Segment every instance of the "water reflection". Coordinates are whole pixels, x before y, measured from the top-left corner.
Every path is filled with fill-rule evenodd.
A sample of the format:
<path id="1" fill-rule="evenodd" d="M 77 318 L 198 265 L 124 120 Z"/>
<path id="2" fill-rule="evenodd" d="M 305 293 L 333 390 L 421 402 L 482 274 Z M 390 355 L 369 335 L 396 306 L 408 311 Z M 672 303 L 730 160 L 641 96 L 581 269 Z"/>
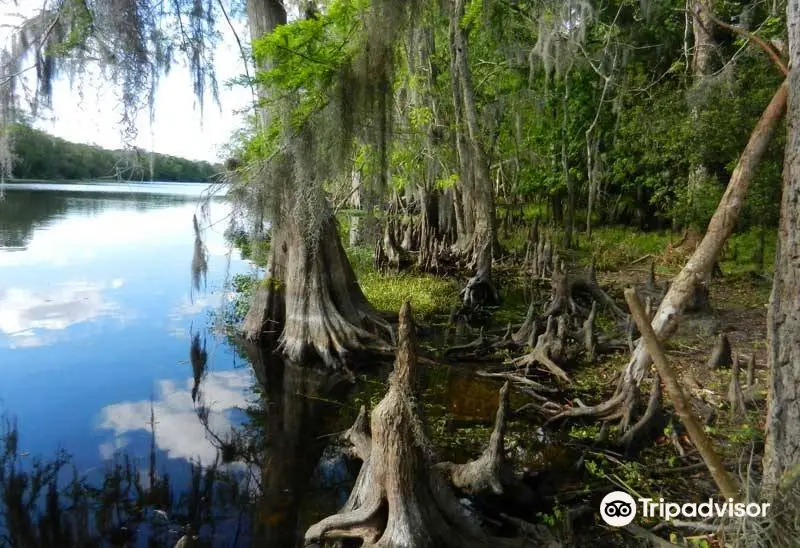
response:
<path id="1" fill-rule="evenodd" d="M 191 394 L 193 403 L 197 403 L 200 385 L 207 371 L 208 354 L 206 348 L 206 339 L 204 336 L 201 343 L 201 336 L 199 332 L 191 332 L 190 358 L 190 362 L 192 367 L 194 383 Z"/>
<path id="2" fill-rule="evenodd" d="M 144 185 L 38 184 L 11 184 L 6 187 L 6 191 L 0 203 L 0 250 L 25 250 L 36 229 L 66 217 L 68 212 L 72 214 L 78 213 L 83 216 L 93 216 L 110 209 L 143 212 L 154 208 L 154 195 L 158 197 L 157 206 L 162 208 L 197 200 L 205 187 L 196 185 Z"/>
<path id="3" fill-rule="evenodd" d="M 338 504 L 329 488 L 312 492 L 312 481 L 324 450 L 330 439 L 324 435 L 336 430 L 341 423 L 336 400 L 343 397 L 347 387 L 342 379 L 332 378 L 330 373 L 285 362 L 248 345 L 248 354 L 263 392 L 266 406 L 260 415 L 251 415 L 251 424 L 256 425 L 256 434 L 266 435 L 259 460 L 263 465 L 260 476 L 260 494 L 254 519 L 254 539 L 259 546 L 289 547 L 302 546 L 302 535 L 308 525 L 325 512 L 335 511 Z M 325 477 L 342 471 L 326 465 L 324 460 L 321 472 Z"/>
<path id="4" fill-rule="evenodd" d="M 158 421 L 155 430 L 155 446 L 170 458 L 178 458 L 206 465 L 213 464 L 217 458 L 217 448 L 207 434 L 206 427 L 199 421 L 195 401 L 197 392 L 194 379 L 190 378 L 179 384 L 171 380 L 158 381 L 153 400 L 128 401 L 109 405 L 100 412 L 99 427 L 113 431 L 117 442 L 114 447 L 126 447 L 126 439 L 135 432 L 147 430 L 152 409 Z M 202 383 L 203 403 L 200 408 L 206 415 L 209 429 L 220 437 L 231 431 L 236 423 L 241 421 L 242 417 L 240 412 L 248 406 L 246 393 L 252 384 L 250 372 L 245 369 L 207 373 Z M 101 449 L 101 454 L 109 452 L 107 448 Z"/>
<path id="5" fill-rule="evenodd" d="M 343 490 L 330 488 L 353 479 L 344 462 L 333 453 L 322 455 L 332 432 L 343 430 L 350 423 L 354 405 L 335 403 L 347 386 L 323 373 L 284 363 L 249 346 L 230 341 L 213 329 L 209 312 L 217 309 L 226 295 L 226 277 L 250 269 L 246 262 L 230 258 L 223 236 L 228 204 L 198 207 L 199 186 L 173 186 L 165 190 L 186 194 L 177 196 L 149 192 L 157 187 L 126 192 L 95 185 L 61 186 L 10 185 L 0 208 L 0 394 L 1 410 L 20 419 L 21 444 L 6 436 L 0 447 L 0 517 L 0 532 L 24 548 L 86 546 L 172 546 L 185 533 L 210 546 L 296 546 L 307 525 L 339 507 Z M 72 455 L 68 465 L 59 456 L 34 463 L 32 455 L 53 456 L 59 446 Z"/>
<path id="6" fill-rule="evenodd" d="M 105 316 L 120 319 L 122 315 L 120 305 L 108 295 L 125 284 L 123 279 L 115 279 L 109 282 L 72 281 L 60 283 L 43 291 L 12 287 L 4 289 L 0 287 L 0 332 L 6 337 L 0 337 L 0 346 L 6 345 L 10 348 L 30 348 L 54 343 L 58 338 L 54 332 L 64 330 L 76 324 L 93 320 Z"/>
<path id="7" fill-rule="evenodd" d="M 193 255 L 191 264 L 192 282 L 192 287 L 193 291 L 200 291 L 201 285 L 205 288 L 207 278 L 208 266 L 208 253 L 203 242 L 196 214 L 194 215 L 192 221 L 194 236 L 194 242 Z"/>

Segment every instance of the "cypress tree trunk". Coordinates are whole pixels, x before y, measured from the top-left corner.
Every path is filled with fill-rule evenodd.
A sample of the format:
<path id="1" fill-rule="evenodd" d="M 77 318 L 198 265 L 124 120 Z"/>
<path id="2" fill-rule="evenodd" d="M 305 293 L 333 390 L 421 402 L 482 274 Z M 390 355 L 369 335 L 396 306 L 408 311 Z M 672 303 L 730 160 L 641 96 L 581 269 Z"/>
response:
<path id="1" fill-rule="evenodd" d="M 388 349 L 383 340 L 392 338 L 392 328 L 371 307 L 362 293 L 340 240 L 336 221 L 328 204 L 323 202 L 315 211 L 295 207 L 300 200 L 296 184 L 291 179 L 284 181 L 258 181 L 262 187 L 273 186 L 274 197 L 271 201 L 271 250 L 265 279 L 253 296 L 250 309 L 242 327 L 243 335 L 250 340 L 278 342 L 285 356 L 292 361 L 304 361 L 318 356 L 327 367 L 337 368 L 345 365 L 351 353 L 368 349 L 383 351 Z M 286 21 L 286 12 L 278 0 L 248 0 L 248 17 L 252 36 L 261 37 Z M 311 239 L 306 227 L 314 221 L 319 222 L 319 232 Z M 261 112 L 262 124 L 266 127 L 268 113 Z M 290 169 L 285 169 L 287 179 L 295 176 Z M 263 88 L 260 92 L 262 99 L 268 96 Z"/>
<path id="2" fill-rule="evenodd" d="M 787 116 L 788 133 L 786 147 L 783 190 L 773 286 L 769 308 L 767 325 L 768 331 L 769 389 L 764 462 L 764 486 L 768 494 L 774 497 L 780 492 L 780 483 L 797 477 L 800 464 L 800 268 L 796 259 L 800 256 L 800 156 L 797 151 L 800 146 L 800 1 L 790 0 L 787 7 L 790 65 Z"/>
<path id="3" fill-rule="evenodd" d="M 468 56 L 468 46 L 464 30 L 461 25 L 465 7 L 464 0 L 452 0 L 449 29 L 454 97 L 456 116 L 456 134 L 462 183 L 465 189 L 464 211 L 471 211 L 473 215 L 472 230 L 468 241 L 460 242 L 459 252 L 468 259 L 469 267 L 476 270 L 475 276 L 470 279 L 464 292 L 464 305 L 493 303 L 499 299 L 491 280 L 491 270 L 495 237 L 494 189 L 489 174 L 489 165 L 481 139 Z M 462 122 L 466 129 L 466 135 L 463 134 Z"/>

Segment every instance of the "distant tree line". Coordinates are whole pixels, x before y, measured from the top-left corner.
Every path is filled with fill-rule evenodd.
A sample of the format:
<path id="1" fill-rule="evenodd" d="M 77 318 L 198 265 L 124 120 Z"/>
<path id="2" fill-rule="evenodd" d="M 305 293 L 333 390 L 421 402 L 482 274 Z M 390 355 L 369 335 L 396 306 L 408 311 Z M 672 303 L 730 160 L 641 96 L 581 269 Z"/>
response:
<path id="1" fill-rule="evenodd" d="M 87 179 L 118 178 L 129 180 L 177 181 L 200 182 L 208 180 L 222 168 L 205 161 L 193 161 L 173 156 L 148 152 L 140 149 L 126 150 L 110 150 L 95 146 L 70 142 L 22 124 L 14 125 L 12 132 L 14 147 L 13 176 L 20 179 L 76 180 Z"/>

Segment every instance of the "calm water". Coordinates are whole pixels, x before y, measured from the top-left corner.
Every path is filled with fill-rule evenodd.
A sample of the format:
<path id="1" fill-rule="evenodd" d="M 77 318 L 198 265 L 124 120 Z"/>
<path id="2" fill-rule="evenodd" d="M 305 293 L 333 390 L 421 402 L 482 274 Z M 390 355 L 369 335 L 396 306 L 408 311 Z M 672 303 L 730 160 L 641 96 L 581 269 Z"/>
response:
<path id="1" fill-rule="evenodd" d="M 198 458 L 202 462 L 214 461 L 215 449 L 205 438 L 194 411 L 191 393 L 193 374 L 188 360 L 191 330 L 207 339 L 209 358 L 204 390 L 212 406 L 214 423 L 221 428 L 236 418 L 235 410 L 244 406 L 252 382 L 249 368 L 237 364 L 233 350 L 209 330 L 209 311 L 220 305 L 227 273 L 246 272 L 249 267 L 228 249 L 223 237 L 228 209 L 219 199 L 210 205 L 210 221 L 216 225 L 202 229 L 209 265 L 206 287 L 192 288 L 190 267 L 194 243 L 192 219 L 205 184 L 115 185 L 9 185 L 0 208 L 0 406 L 17 419 L 25 451 L 46 456 L 60 447 L 70 451 L 79 469 L 91 467 L 123 447 L 137 454 L 149 441 L 150 401 L 157 416 L 157 448 L 170 458 Z"/>
<path id="2" fill-rule="evenodd" d="M 32 470 L 35 456 L 50 460 L 62 449 L 71 456 L 70 466 L 58 478 L 63 508 L 77 506 L 65 494 L 74 468 L 87 485 L 105 486 L 102 496 L 95 494 L 85 517 L 63 516 L 59 520 L 81 530 L 88 524 L 105 534 L 102 546 L 173 546 L 189 523 L 209 546 L 297 546 L 307 526 L 334 511 L 344 502 L 355 471 L 338 454 L 323 451 L 334 433 L 349 426 L 360 404 L 379 399 L 385 388 L 379 377 L 365 378 L 347 395 L 324 374 L 280 363 L 277 359 L 229 339 L 214 327 L 228 295 L 230 277 L 253 270 L 225 240 L 230 211 L 225 199 L 215 198 L 201 211 L 206 185 L 185 184 L 7 184 L 0 205 L 0 413 L 17 424 L 20 439 L 15 458 L 0 461 L 0 472 Z M 431 372 L 426 398 L 434 403 L 430 415 L 489 423 L 496 405 L 496 383 L 477 382 L 443 367 Z M 206 276 L 195 286 L 191 266 L 196 246 L 192 219 L 197 214 L 208 263 Z M 48 543 L 19 534 L 17 546 L 90 545 L 64 539 Z M 110 465 L 127 459 L 137 468 L 126 480 Z M 42 521 L 42 508 L 33 510 L 32 522 Z"/>
<path id="3" fill-rule="evenodd" d="M 255 402 L 253 370 L 213 328 L 212 313 L 221 310 L 228 276 L 252 269 L 224 241 L 229 209 L 224 200 L 212 199 L 205 217 L 199 209 L 207 185 L 187 184 L 14 184 L 5 186 L 5 197 L 0 203 L 0 411 L 18 424 L 22 467 L 36 455 L 46 458 L 66 449 L 79 473 L 102 477 L 105 462 L 121 454 L 140 460 L 150 455 L 153 421 L 158 472 L 171 475 L 179 493 L 181 480 L 189 481 L 190 461 L 209 467 L 218 459 L 219 441 L 244 422 L 244 410 Z M 208 262 L 207 276 L 198 289 L 193 286 L 191 268 L 195 242 L 192 219 L 197 213 Z M 194 335 L 207 352 L 207 366 L 196 384 L 189 348 Z M 205 423 L 199 419 L 198 409 L 206 410 Z"/>

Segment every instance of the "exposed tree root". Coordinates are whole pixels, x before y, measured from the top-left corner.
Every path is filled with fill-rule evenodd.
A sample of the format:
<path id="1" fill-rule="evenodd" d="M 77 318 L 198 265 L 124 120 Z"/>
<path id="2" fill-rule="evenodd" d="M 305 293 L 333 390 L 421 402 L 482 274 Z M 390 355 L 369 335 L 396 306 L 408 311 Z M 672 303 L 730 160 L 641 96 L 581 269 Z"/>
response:
<path id="1" fill-rule="evenodd" d="M 480 370 L 475 373 L 480 376 L 487 377 L 500 378 L 504 379 L 527 386 L 535 390 L 543 392 L 554 393 L 559 392 L 556 388 L 544 385 L 526 377 L 509 372 L 489 372 Z"/>
<path id="2" fill-rule="evenodd" d="M 362 405 L 358 415 L 353 425 L 346 431 L 342 435 L 342 439 L 351 444 L 350 455 L 364 461 L 368 460 L 371 450 L 372 439 L 369 432 L 369 428 L 365 406 Z"/>
<path id="3" fill-rule="evenodd" d="M 755 354 L 752 354 L 748 364 L 746 375 L 746 389 L 744 392 L 744 400 L 745 404 L 752 404 L 758 400 L 757 383 L 755 376 L 756 361 Z"/>
<path id="4" fill-rule="evenodd" d="M 556 332 L 554 327 L 555 321 L 551 315 L 548 319 L 546 332 L 538 337 L 536 346 L 528 353 L 521 357 L 511 361 L 510 363 L 519 368 L 527 369 L 538 363 L 543 366 L 555 376 L 568 384 L 573 383 L 568 374 L 558 365 L 554 361 L 551 356 L 556 355 L 563 359 L 564 355 L 564 341 Z"/>
<path id="5" fill-rule="evenodd" d="M 484 244 L 485 248 L 478 256 L 477 270 L 474 276 L 469 279 L 465 287 L 461 292 L 463 305 L 464 309 L 471 309 L 481 306 L 494 305 L 500 303 L 500 296 L 491 278 L 491 264 L 492 260 L 491 245 L 491 241 L 489 240 Z"/>
<path id="6" fill-rule="evenodd" d="M 661 408 L 661 394 L 662 396 L 661 381 L 659 375 L 655 373 L 652 381 L 652 385 L 649 400 L 645 412 L 642 416 L 620 439 L 620 443 L 625 447 L 625 451 L 628 456 L 634 456 L 644 444 L 646 440 L 653 432 L 659 421 L 659 412 Z"/>
<path id="7" fill-rule="evenodd" d="M 528 308 L 525 320 L 524 322 L 516 332 L 512 334 L 512 340 L 519 345 L 527 344 L 531 346 L 534 346 L 538 332 L 538 327 L 535 303 L 532 301 Z"/>
<path id="8" fill-rule="evenodd" d="M 530 503 L 533 499 L 533 493 L 514 476 L 512 468 L 506 457 L 504 447 L 504 440 L 506 416 L 508 404 L 508 393 L 509 385 L 508 380 L 500 390 L 498 409 L 496 415 L 495 425 L 489 442 L 483 453 L 478 459 L 462 464 L 455 464 L 451 462 L 445 462 L 437 464 L 437 468 L 444 472 L 450 480 L 451 484 L 461 491 L 471 494 L 490 492 L 496 495 L 508 494 L 512 496 L 515 501 L 521 504 Z"/>
<path id="9" fill-rule="evenodd" d="M 739 356 L 734 354 L 731 369 L 731 379 L 728 394 L 728 400 L 730 407 L 730 413 L 731 417 L 740 417 L 744 415 L 745 409 L 745 398 L 741 386 L 739 377 L 740 375 Z"/>
<path id="10" fill-rule="evenodd" d="M 721 333 L 718 338 L 708 363 L 708 368 L 715 369 L 724 366 L 731 366 L 733 362 L 733 358 L 731 345 L 727 336 L 725 333 Z"/>
<path id="11" fill-rule="evenodd" d="M 361 539 L 363 547 L 465 548 L 490 546 L 524 546 L 526 541 L 490 537 L 479 526 L 476 521 L 459 502 L 443 473 L 433 466 L 433 456 L 416 403 L 416 358 L 410 305 L 406 302 L 401 309 L 397 355 L 394 372 L 390 380 L 387 394 L 371 413 L 371 448 L 369 456 L 362 466 L 351 495 L 341 511 L 311 526 L 305 534 L 306 543 L 347 538 Z M 534 539 L 529 545 L 542 545 L 546 539 Z"/>
<path id="12" fill-rule="evenodd" d="M 479 335 L 475 340 L 465 344 L 452 346 L 444 349 L 443 354 L 446 355 L 457 354 L 462 356 L 465 355 L 476 357 L 480 354 L 488 350 L 490 346 L 484 333 L 484 329 L 483 326 L 480 330 Z"/>
<path id="13" fill-rule="evenodd" d="M 278 342 L 280 350 L 291 361 L 303 364 L 317 357 L 325 366 L 335 369 L 347 369 L 347 362 L 355 355 L 368 352 L 389 353 L 391 348 L 387 341 L 393 341 L 393 328 L 369 304 L 361 291 L 338 236 L 335 221 L 332 217 L 322 232 L 321 240 L 315 245 L 306 242 L 297 221 L 287 219 L 281 230 L 273 230 L 271 252 L 266 279 L 254 294 L 250 309 L 242 327 L 243 335 L 249 340 L 263 342 Z"/>

